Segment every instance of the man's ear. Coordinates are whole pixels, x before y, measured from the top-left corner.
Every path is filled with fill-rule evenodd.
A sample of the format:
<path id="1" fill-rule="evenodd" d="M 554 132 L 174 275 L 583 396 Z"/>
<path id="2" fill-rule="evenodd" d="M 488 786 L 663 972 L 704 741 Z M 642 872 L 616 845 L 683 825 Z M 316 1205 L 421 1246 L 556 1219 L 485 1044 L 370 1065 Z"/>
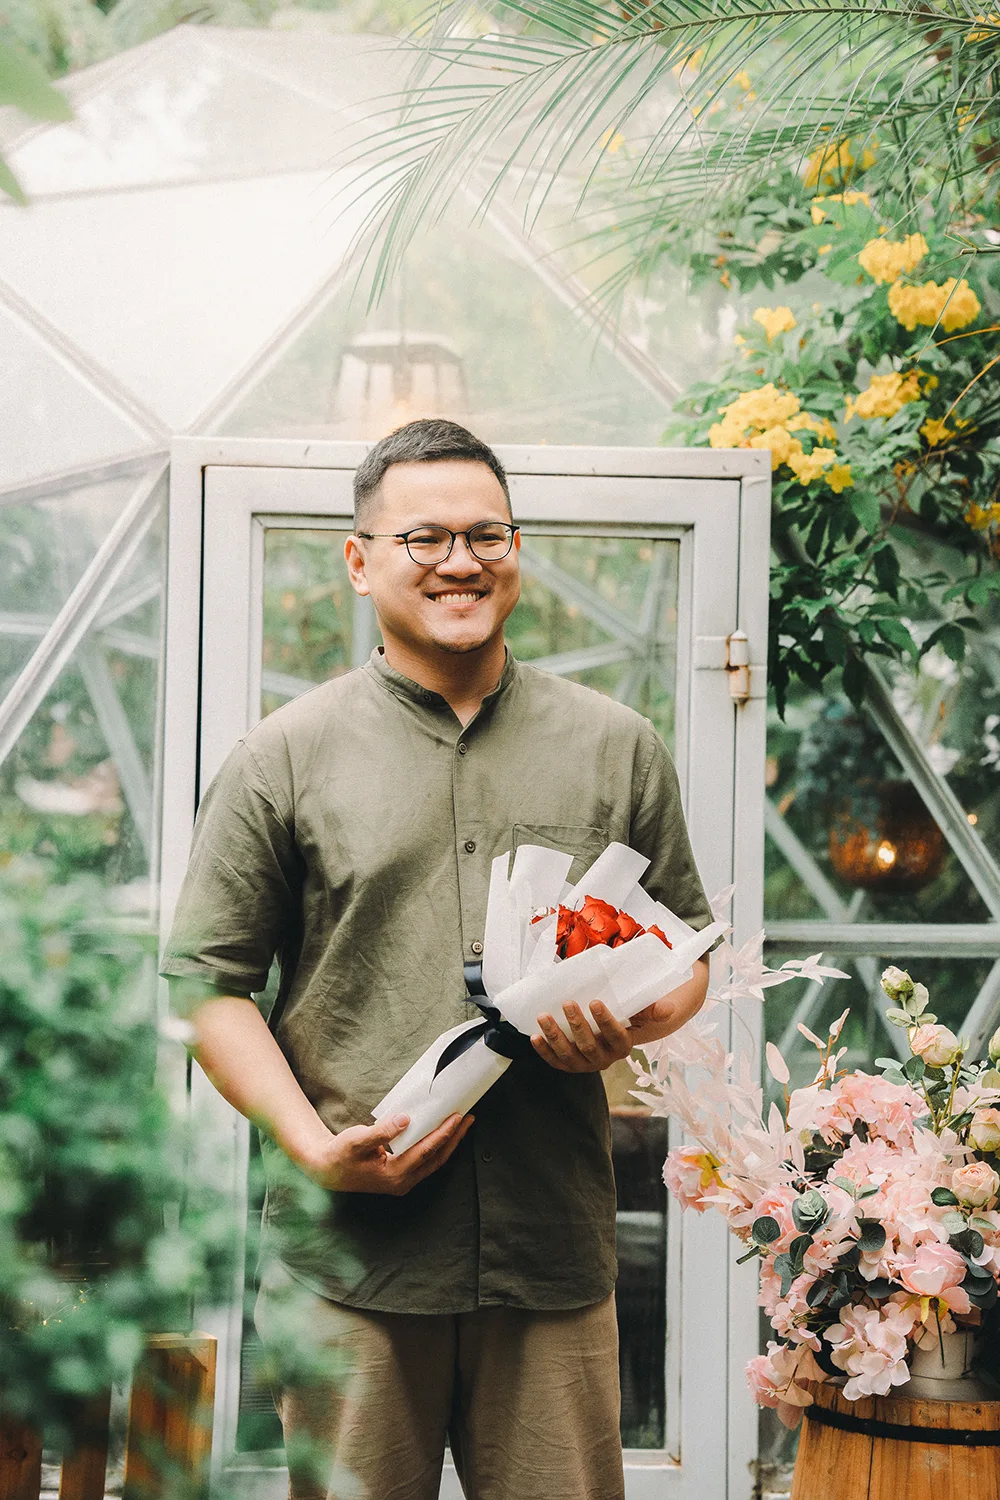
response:
<path id="1" fill-rule="evenodd" d="M 370 587 L 366 576 L 365 559 L 362 545 L 358 538 L 352 534 L 345 541 L 344 554 L 351 586 L 358 595 L 366 596 L 370 594 Z"/>

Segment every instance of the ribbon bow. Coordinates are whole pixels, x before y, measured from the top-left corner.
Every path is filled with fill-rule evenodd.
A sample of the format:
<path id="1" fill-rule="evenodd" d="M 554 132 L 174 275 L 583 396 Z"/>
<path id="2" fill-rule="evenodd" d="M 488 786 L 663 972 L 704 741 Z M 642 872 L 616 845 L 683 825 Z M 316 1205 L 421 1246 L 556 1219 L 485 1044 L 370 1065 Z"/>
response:
<path id="1" fill-rule="evenodd" d="M 530 1039 L 502 1017 L 500 1011 L 490 1003 L 483 982 L 481 961 L 464 963 L 464 974 L 467 990 L 466 999 L 478 1006 L 485 1019 L 479 1025 L 469 1028 L 445 1047 L 438 1059 L 434 1074 L 434 1078 L 448 1065 L 481 1039 L 488 1048 L 501 1055 L 512 1059 L 534 1053 Z"/>

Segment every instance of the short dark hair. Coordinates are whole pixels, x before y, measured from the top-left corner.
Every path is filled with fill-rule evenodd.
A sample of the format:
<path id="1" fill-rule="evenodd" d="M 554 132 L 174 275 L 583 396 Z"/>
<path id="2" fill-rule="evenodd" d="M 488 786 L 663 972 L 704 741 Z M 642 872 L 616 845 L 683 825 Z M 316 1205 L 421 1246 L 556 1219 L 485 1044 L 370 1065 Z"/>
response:
<path id="1" fill-rule="evenodd" d="M 450 460 L 470 460 L 486 464 L 500 483 L 510 509 L 510 493 L 505 470 L 493 450 L 461 425 L 447 419 L 421 418 L 405 424 L 378 441 L 354 473 L 354 522 L 356 527 L 368 521 L 375 496 L 388 469 L 398 463 Z"/>

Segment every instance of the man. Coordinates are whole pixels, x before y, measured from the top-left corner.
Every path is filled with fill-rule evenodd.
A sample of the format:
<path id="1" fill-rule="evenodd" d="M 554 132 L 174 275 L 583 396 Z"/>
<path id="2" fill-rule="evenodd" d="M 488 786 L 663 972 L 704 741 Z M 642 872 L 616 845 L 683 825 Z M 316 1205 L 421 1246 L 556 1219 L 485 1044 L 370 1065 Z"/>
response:
<path id="1" fill-rule="evenodd" d="M 603 1071 L 638 1044 L 667 1036 L 695 1012 L 705 996 L 708 963 L 700 961 L 691 980 L 623 1026 L 597 1004 L 598 1036 L 570 1005 L 571 1042 L 548 1014 L 540 1016 L 531 1054 L 515 1061 L 467 1119 L 455 1117 L 398 1157 L 385 1150 L 407 1119 L 368 1124 L 371 1109 L 439 1033 L 471 1015 L 462 966 L 480 956 L 491 859 L 527 841 L 574 854 L 573 880 L 612 839 L 628 843 L 652 859 L 645 888 L 697 928 L 711 920 L 684 828 L 671 759 L 647 719 L 597 693 L 516 662 L 505 649 L 503 627 L 519 596 L 518 545 L 505 474 L 494 453 L 456 423 L 414 421 L 376 444 L 355 475 L 355 531 L 345 545 L 352 588 L 373 600 L 384 644 L 364 667 L 322 685 L 264 719 L 234 750 L 203 799 L 164 973 L 201 987 L 193 1015 L 198 1060 L 225 1098 L 261 1127 L 269 1184 L 264 1226 L 273 1259 L 263 1278 L 256 1320 L 267 1343 L 284 1289 L 307 1288 L 311 1334 L 351 1365 L 346 1386 L 289 1387 L 279 1397 L 294 1500 L 363 1495 L 368 1500 L 436 1500 L 447 1439 L 468 1500 L 622 1500 L 615 1311 L 615 1199 Z M 287 1192 L 287 1160 L 323 1191 L 320 1210 L 303 1216 Z M 318 1485 L 294 1459 L 303 1435 L 326 1445 L 330 1471 Z M 268 1025 L 249 996 L 262 990 L 275 953 L 282 981 Z"/>

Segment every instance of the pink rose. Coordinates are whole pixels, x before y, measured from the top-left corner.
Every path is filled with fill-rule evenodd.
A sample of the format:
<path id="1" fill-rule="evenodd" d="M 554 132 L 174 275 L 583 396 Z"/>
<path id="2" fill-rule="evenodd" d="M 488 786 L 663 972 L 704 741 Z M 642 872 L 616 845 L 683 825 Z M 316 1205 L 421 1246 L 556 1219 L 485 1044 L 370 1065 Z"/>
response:
<path id="1" fill-rule="evenodd" d="M 962 1314 L 970 1311 L 971 1303 L 967 1294 L 960 1285 L 966 1274 L 966 1265 L 961 1255 L 948 1245 L 930 1241 L 917 1247 L 912 1261 L 899 1265 L 897 1272 L 898 1279 L 907 1290 L 919 1296 L 936 1298 L 953 1311 Z"/>
<path id="2" fill-rule="evenodd" d="M 909 1038 L 909 1045 L 913 1054 L 921 1057 L 928 1066 L 943 1067 L 955 1061 L 960 1051 L 960 1043 L 952 1031 L 944 1025 L 927 1023 L 916 1028 Z"/>
<path id="3" fill-rule="evenodd" d="M 975 1207 L 984 1207 L 990 1204 L 1000 1189 L 1000 1176 L 984 1161 L 972 1161 L 956 1169 L 952 1175 L 952 1190 L 963 1204 Z"/>
<path id="4" fill-rule="evenodd" d="M 976 1110 L 971 1123 L 969 1133 L 969 1143 L 977 1150 L 995 1152 L 1000 1148 L 1000 1109 L 993 1107 L 984 1107 Z"/>

